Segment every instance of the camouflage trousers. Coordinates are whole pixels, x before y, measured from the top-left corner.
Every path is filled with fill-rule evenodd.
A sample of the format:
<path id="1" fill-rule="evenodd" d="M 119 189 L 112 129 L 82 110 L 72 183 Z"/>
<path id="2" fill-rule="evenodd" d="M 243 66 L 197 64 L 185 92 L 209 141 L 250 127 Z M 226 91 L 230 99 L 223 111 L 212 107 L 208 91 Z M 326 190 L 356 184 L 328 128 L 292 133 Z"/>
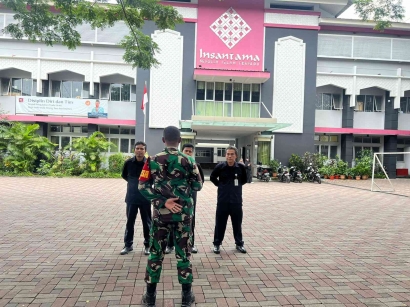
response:
<path id="1" fill-rule="evenodd" d="M 178 280 L 180 284 L 191 284 L 193 280 L 192 271 L 192 266 L 190 261 L 191 251 L 191 219 L 183 222 L 178 222 L 164 223 L 155 219 L 153 222 L 150 233 L 150 256 L 149 254 L 145 278 L 146 283 L 157 283 L 159 282 L 162 269 L 162 264 L 165 254 L 169 233 L 174 234 L 175 251 L 177 262 Z"/>

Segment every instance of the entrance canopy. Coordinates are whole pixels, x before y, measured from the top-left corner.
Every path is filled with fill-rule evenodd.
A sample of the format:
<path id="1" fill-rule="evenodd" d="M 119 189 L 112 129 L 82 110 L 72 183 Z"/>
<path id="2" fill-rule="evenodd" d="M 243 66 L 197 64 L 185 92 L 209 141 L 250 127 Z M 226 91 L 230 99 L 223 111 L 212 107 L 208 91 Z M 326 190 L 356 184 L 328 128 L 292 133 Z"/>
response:
<path id="1" fill-rule="evenodd" d="M 281 123 L 277 123 L 276 118 L 243 118 L 233 117 L 192 116 L 192 120 L 188 121 L 180 121 L 181 128 L 186 128 L 194 130 L 197 132 L 197 136 L 203 138 L 225 138 L 229 139 L 233 138 L 237 138 L 265 131 L 274 131 L 291 126 L 291 124 Z"/>

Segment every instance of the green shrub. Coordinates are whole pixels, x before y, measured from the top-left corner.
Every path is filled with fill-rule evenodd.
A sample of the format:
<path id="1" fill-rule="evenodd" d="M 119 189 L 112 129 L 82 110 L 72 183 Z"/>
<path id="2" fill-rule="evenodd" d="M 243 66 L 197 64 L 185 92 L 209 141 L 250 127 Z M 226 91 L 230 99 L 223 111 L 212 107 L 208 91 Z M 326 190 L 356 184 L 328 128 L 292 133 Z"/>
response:
<path id="1" fill-rule="evenodd" d="M 97 172 L 100 170 L 103 159 L 103 155 L 107 152 L 108 148 L 115 146 L 113 143 L 109 142 L 101 132 L 97 131 L 90 136 L 82 138 L 75 139 L 72 144 L 72 148 L 77 152 L 83 156 L 85 160 L 84 162 L 85 170 L 88 172 Z"/>
<path id="2" fill-rule="evenodd" d="M 121 178 L 121 174 L 117 173 L 112 173 L 102 170 L 103 171 L 93 172 L 84 172 L 84 173 L 80 175 L 80 177 L 85 178 Z"/>
<path id="3" fill-rule="evenodd" d="M 125 161 L 125 157 L 121 153 L 117 153 L 112 155 L 108 158 L 108 162 L 109 166 L 108 168 L 109 172 L 114 173 L 118 173 L 119 175 L 122 171 L 123 166 Z"/>
<path id="4" fill-rule="evenodd" d="M 300 155 L 292 154 L 289 160 L 289 166 L 295 166 L 298 170 L 303 171 L 304 169 L 304 163 L 302 157 L 298 156 Z"/>

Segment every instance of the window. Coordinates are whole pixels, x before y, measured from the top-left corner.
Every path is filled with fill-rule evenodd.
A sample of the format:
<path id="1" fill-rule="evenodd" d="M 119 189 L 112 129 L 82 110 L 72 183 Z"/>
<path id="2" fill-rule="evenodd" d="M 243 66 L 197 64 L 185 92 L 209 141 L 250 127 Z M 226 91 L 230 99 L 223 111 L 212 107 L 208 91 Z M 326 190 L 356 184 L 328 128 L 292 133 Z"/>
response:
<path id="1" fill-rule="evenodd" d="M 243 84 L 243 97 L 242 101 L 244 101 L 249 102 L 250 100 L 251 89 L 251 85 L 249 84 Z"/>
<path id="2" fill-rule="evenodd" d="M 404 162 L 404 154 L 401 154 L 397 155 L 397 161 L 400 162 Z M 397 152 L 404 152 L 404 148 L 397 148 Z"/>
<path id="3" fill-rule="evenodd" d="M 315 146 L 315 152 L 319 153 L 329 158 L 330 159 L 335 159 L 337 154 L 338 154 L 338 145 L 339 139 L 338 135 L 316 135 L 314 136 Z M 316 144 L 319 143 L 321 144 Z"/>
<path id="4" fill-rule="evenodd" d="M 120 144 L 120 152 L 125 153 L 129 153 L 129 139 L 121 139 Z"/>
<path id="5" fill-rule="evenodd" d="M 126 101 L 124 102 L 136 101 L 136 85 L 126 84 L 111 83 L 113 84 L 105 83 L 101 83 L 101 99 L 108 99 L 111 101 Z"/>
<path id="6" fill-rule="evenodd" d="M 215 85 L 215 101 L 223 101 L 224 93 L 224 83 L 220 82 L 216 82 Z"/>
<path id="7" fill-rule="evenodd" d="M 232 92 L 233 86 L 232 88 L 232 83 L 225 83 L 225 101 L 232 101 Z"/>
<path id="8" fill-rule="evenodd" d="M 410 97 L 402 97 L 401 100 L 400 107 L 400 111 L 403 113 L 410 114 Z"/>
<path id="9" fill-rule="evenodd" d="M 252 100 L 250 101 L 255 102 L 260 102 L 260 84 L 252 84 Z"/>
<path id="10" fill-rule="evenodd" d="M 384 111 L 384 107 L 383 96 L 365 95 L 358 95 L 356 98 L 356 106 L 355 111 L 360 112 L 380 112 Z"/>
<path id="11" fill-rule="evenodd" d="M 371 150 L 374 152 L 378 152 L 380 151 L 381 143 L 381 139 L 380 137 L 360 136 L 355 136 L 354 139 L 354 158 L 357 158 L 362 150 L 367 150 L 365 149 Z"/>
<path id="12" fill-rule="evenodd" d="M 211 151 L 209 150 L 196 150 L 196 157 L 210 157 L 211 155 Z"/>
<path id="13" fill-rule="evenodd" d="M 242 100 L 242 84 L 235 83 L 233 89 L 233 101 L 237 102 L 241 102 Z"/>
<path id="14" fill-rule="evenodd" d="M 217 156 L 220 157 L 225 157 L 226 155 L 226 149 L 224 148 L 218 148 L 217 151 Z"/>
<path id="15" fill-rule="evenodd" d="M 203 81 L 198 81 L 197 84 L 197 89 L 196 100 L 205 100 L 205 82 Z"/>
<path id="16" fill-rule="evenodd" d="M 316 110 L 339 110 L 343 109 L 342 96 L 339 94 L 337 94 L 319 93 L 317 96 L 316 106 Z"/>
<path id="17" fill-rule="evenodd" d="M 65 80 L 61 81 L 57 80 L 53 80 L 51 83 L 51 97 L 70 98 L 80 99 L 83 98 L 90 98 L 90 82 L 74 81 L 67 81 Z M 94 89 L 98 90 L 98 86 Z"/>
<path id="18" fill-rule="evenodd" d="M 222 82 L 211 82 L 197 81 L 196 98 L 196 105 L 195 109 L 196 115 L 207 116 L 239 117 L 254 118 L 260 118 L 260 108 L 261 84 L 224 83 Z"/>
<path id="19" fill-rule="evenodd" d="M 210 101 L 214 100 L 214 83 L 212 82 L 207 82 L 206 85 L 206 100 L 210 100 Z"/>
<path id="20" fill-rule="evenodd" d="M 36 96 L 37 81 L 32 79 L 28 79 L 14 78 L 10 79 L 6 78 L 2 78 L 1 81 L 1 90 L 0 94 L 3 96 Z"/>

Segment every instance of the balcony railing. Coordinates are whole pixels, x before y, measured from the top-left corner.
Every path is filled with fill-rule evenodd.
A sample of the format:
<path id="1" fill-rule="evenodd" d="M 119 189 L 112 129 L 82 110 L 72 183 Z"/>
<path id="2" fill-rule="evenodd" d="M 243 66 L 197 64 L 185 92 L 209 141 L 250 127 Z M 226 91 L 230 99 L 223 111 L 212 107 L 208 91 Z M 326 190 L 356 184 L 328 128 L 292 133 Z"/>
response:
<path id="1" fill-rule="evenodd" d="M 200 116 L 214 116 L 233 117 L 256 118 L 260 118 L 261 102 L 233 102 L 211 101 L 196 101 L 195 106 L 195 115 Z"/>

